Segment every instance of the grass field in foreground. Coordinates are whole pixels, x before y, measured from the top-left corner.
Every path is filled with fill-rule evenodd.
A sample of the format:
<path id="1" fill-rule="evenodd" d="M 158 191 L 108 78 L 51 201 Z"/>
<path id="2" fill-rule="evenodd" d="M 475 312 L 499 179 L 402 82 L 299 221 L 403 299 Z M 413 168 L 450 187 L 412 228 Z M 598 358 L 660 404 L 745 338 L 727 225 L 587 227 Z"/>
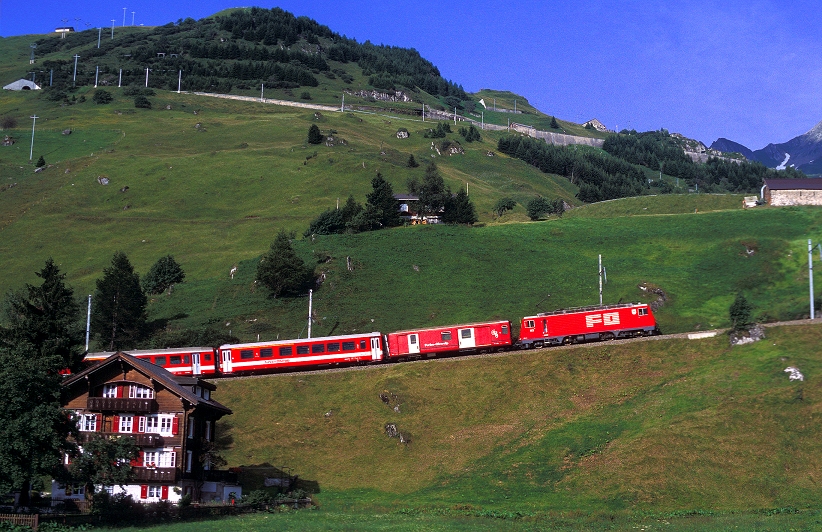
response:
<path id="1" fill-rule="evenodd" d="M 430 514 L 411 512 L 336 512 L 319 509 L 314 510 L 289 511 L 273 514 L 254 514 L 212 521 L 156 525 L 152 527 L 124 528 L 116 530 L 162 530 L 170 532 L 219 532 L 230 530 L 239 532 L 292 531 L 351 531 L 374 532 L 385 531 L 398 532 L 439 531 L 492 531 L 501 530 L 521 532 L 553 531 L 557 532 L 586 531 L 638 531 L 699 532 L 738 530 L 763 532 L 804 531 L 817 530 L 822 524 L 822 518 L 818 509 L 795 512 L 789 509 L 746 513 L 727 513 L 683 515 L 634 516 L 559 514 L 519 516 L 455 510 Z"/>
<path id="2" fill-rule="evenodd" d="M 235 412 L 218 425 L 224 441 L 231 442 L 226 454 L 230 466 L 282 465 L 319 486 L 315 498 L 323 510 L 345 513 L 368 507 L 384 511 L 436 512 L 455 508 L 476 511 L 626 516 L 651 513 L 756 511 L 771 508 L 818 508 L 822 467 L 818 420 L 822 406 L 822 360 L 818 355 L 822 326 L 808 325 L 767 329 L 767 341 L 730 348 L 726 335 L 704 340 L 663 340 L 535 351 L 481 359 L 448 359 L 370 368 L 362 371 L 270 377 L 220 382 L 215 397 Z M 393 423 L 412 440 L 407 446 L 384 434 L 385 424 Z M 382 403 L 379 393 L 396 394 L 399 413 Z M 799 367 L 806 380 L 790 382 L 784 368 Z"/>

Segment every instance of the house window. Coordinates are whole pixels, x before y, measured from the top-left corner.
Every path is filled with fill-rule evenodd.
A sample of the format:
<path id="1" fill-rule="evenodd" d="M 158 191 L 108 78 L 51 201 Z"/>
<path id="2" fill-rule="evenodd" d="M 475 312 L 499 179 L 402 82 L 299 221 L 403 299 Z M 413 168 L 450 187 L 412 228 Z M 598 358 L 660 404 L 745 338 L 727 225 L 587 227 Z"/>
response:
<path id="1" fill-rule="evenodd" d="M 212 422 L 210 421 L 206 421 L 205 424 L 205 436 L 204 436 L 206 441 L 211 441 L 211 434 Z"/>
<path id="2" fill-rule="evenodd" d="M 172 432 L 173 416 L 160 416 L 160 434 L 171 434 Z"/>
<path id="3" fill-rule="evenodd" d="M 192 471 L 193 453 L 191 450 L 187 450 L 189 451 L 186 451 L 186 463 L 185 472 L 189 473 Z"/>
<path id="4" fill-rule="evenodd" d="M 131 433 L 133 430 L 133 416 L 120 416 L 119 421 L 119 428 L 118 432 L 123 433 Z"/>
<path id="5" fill-rule="evenodd" d="M 157 416 L 149 416 L 145 418 L 146 422 L 144 432 L 149 433 L 159 433 L 159 420 Z"/>
<path id="6" fill-rule="evenodd" d="M 80 431 L 87 432 L 97 432 L 97 414 L 83 414 L 80 418 L 79 423 L 79 427 Z"/>
<path id="7" fill-rule="evenodd" d="M 111 384 L 107 384 L 103 386 L 103 398 L 117 398 L 117 385 Z"/>
<path id="8" fill-rule="evenodd" d="M 190 417 L 188 419 L 188 423 L 187 436 L 189 439 L 193 439 L 195 435 L 195 429 L 194 418 Z"/>
<path id="9" fill-rule="evenodd" d="M 154 399 L 154 390 L 149 387 L 141 385 L 129 385 L 129 398 L 148 399 Z"/>
<path id="10" fill-rule="evenodd" d="M 444 341 L 449 341 L 452 339 L 452 335 L 450 331 L 443 331 L 445 332 L 441 332 L 441 340 Z"/>
<path id="11" fill-rule="evenodd" d="M 210 390 L 206 389 L 204 389 L 204 393 L 203 398 L 206 400 L 210 400 Z"/>
<path id="12" fill-rule="evenodd" d="M 158 452 L 154 451 L 146 451 L 144 453 L 143 460 L 146 467 L 156 467 L 158 462 Z"/>
<path id="13" fill-rule="evenodd" d="M 146 467 L 152 468 L 156 467 L 163 468 L 172 468 L 176 466 L 176 452 L 172 451 L 145 451 L 143 459 Z"/>
<path id="14" fill-rule="evenodd" d="M 161 496 L 161 486 L 148 486 L 148 498 L 160 498 Z"/>
<path id="15" fill-rule="evenodd" d="M 138 433 L 145 433 L 146 431 L 147 418 L 145 416 L 141 416 L 139 417 L 138 418 Z"/>

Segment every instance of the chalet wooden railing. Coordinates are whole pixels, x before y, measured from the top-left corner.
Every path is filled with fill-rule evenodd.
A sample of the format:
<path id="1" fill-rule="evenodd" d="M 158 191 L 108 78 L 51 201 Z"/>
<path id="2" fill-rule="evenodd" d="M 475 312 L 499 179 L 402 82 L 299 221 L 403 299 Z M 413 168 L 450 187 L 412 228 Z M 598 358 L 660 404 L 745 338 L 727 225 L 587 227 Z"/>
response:
<path id="1" fill-rule="evenodd" d="M 105 432 L 79 432 L 79 442 L 84 443 L 101 436 L 107 438 L 127 436 L 133 438 L 138 446 L 145 447 L 161 447 L 165 445 L 165 438 L 158 434 L 134 434 Z"/>
<path id="2" fill-rule="evenodd" d="M 39 515 L 37 514 L 30 515 L 26 514 L 0 514 L 0 520 L 15 525 L 29 527 L 34 531 L 38 530 L 39 520 Z"/>
<path id="3" fill-rule="evenodd" d="M 88 397 L 87 406 L 88 410 L 93 411 L 137 412 L 152 412 L 155 408 L 155 401 L 151 399 L 117 398 L 96 397 Z"/>
<path id="4" fill-rule="evenodd" d="M 132 470 L 135 480 L 139 481 L 162 482 L 177 482 L 177 468 L 154 468 L 134 467 Z"/>

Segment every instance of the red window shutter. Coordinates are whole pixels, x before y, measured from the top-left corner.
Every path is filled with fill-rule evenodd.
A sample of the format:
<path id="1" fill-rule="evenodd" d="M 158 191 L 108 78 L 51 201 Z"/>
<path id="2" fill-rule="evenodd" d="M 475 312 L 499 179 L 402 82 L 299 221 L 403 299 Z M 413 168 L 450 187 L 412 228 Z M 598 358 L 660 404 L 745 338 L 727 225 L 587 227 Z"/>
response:
<path id="1" fill-rule="evenodd" d="M 143 499 L 147 499 L 148 493 L 148 486 L 146 485 L 142 485 L 140 487 L 141 489 L 141 493 L 140 498 Z"/>
<path id="2" fill-rule="evenodd" d="M 138 467 L 143 467 L 144 465 L 144 451 L 139 451 L 139 455 L 137 459 L 136 460 L 136 464 L 131 464 Z"/>
<path id="3" fill-rule="evenodd" d="M 172 421 L 172 433 L 173 435 L 177 435 L 179 431 L 179 417 L 175 416 Z"/>
<path id="4" fill-rule="evenodd" d="M 112 421 L 112 432 L 119 432 L 119 427 L 120 417 L 118 416 L 113 416 Z"/>
<path id="5" fill-rule="evenodd" d="M 117 398 L 122 398 L 123 396 L 123 386 L 121 385 L 117 385 L 116 390 L 116 394 Z"/>
<path id="6" fill-rule="evenodd" d="M 161 485 L 161 498 L 164 500 L 168 499 L 168 487 L 167 485 L 163 485 L 162 487 Z"/>
<path id="7" fill-rule="evenodd" d="M 96 414 L 96 430 L 101 432 L 103 431 L 102 422 L 102 415 L 100 414 Z"/>
<path id="8" fill-rule="evenodd" d="M 137 426 L 137 431 L 135 431 L 139 433 L 143 433 L 145 432 L 146 422 L 146 417 L 144 416 L 140 416 L 136 418 Z"/>

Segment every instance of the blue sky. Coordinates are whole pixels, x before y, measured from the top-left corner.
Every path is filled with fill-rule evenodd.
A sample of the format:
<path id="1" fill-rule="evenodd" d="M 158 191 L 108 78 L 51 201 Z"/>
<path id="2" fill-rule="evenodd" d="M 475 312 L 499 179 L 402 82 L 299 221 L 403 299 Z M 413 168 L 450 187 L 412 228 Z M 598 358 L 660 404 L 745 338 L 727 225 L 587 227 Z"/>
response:
<path id="1" fill-rule="evenodd" d="M 360 41 L 414 48 L 438 67 L 443 75 L 472 92 L 484 88 L 515 91 L 545 113 L 578 123 L 596 117 L 610 128 L 631 128 L 641 131 L 663 128 L 709 143 L 723 136 L 753 149 L 788 140 L 811 129 L 822 117 L 822 4 L 818 1 L 723 1 L 658 2 L 619 0 L 608 2 L 590 0 L 527 2 L 452 1 L 378 2 L 351 0 L 344 2 L 287 0 L 276 3 L 248 3 L 266 8 L 277 7 L 315 19 L 333 30 Z M 76 28 L 120 26 L 131 24 L 158 25 L 188 17 L 198 19 L 237 5 L 233 0 L 201 0 L 195 3 L 149 0 L 110 2 L 95 0 L 0 0 L 0 36 L 49 32 L 66 22 Z"/>

